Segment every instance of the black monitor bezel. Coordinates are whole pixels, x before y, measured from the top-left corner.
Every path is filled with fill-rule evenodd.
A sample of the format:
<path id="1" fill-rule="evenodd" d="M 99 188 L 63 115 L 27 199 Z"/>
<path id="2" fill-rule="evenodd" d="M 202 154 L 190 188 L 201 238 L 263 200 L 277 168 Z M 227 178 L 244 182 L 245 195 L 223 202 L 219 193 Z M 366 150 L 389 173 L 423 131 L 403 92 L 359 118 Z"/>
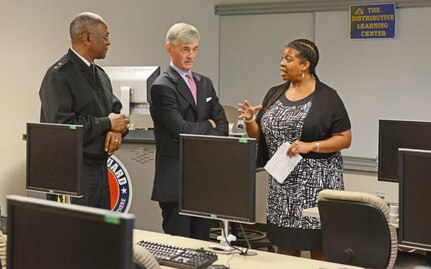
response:
<path id="1" fill-rule="evenodd" d="M 399 178 L 391 178 L 383 174 L 382 166 L 388 160 L 383 160 L 384 157 L 382 153 L 384 141 L 384 135 L 382 131 L 385 125 L 390 124 L 395 124 L 402 125 L 406 128 L 413 125 L 418 126 L 428 126 L 431 130 L 431 122 L 419 121 L 403 120 L 399 120 L 379 119 L 379 128 L 378 151 L 378 181 L 395 182 L 399 182 Z M 395 168 L 397 172 L 399 171 L 398 166 L 398 154 L 397 150 L 394 150 L 395 154 L 393 159 Z M 400 145 L 398 148 L 411 148 L 412 146 L 408 144 L 409 139 L 407 138 L 404 140 L 407 144 Z M 386 137 L 389 134 L 385 134 Z M 418 148 L 421 149 L 423 148 Z"/>
<path id="2" fill-rule="evenodd" d="M 399 210 L 398 235 L 399 245 L 429 251 L 431 251 L 431 243 L 427 244 L 426 243 L 414 242 L 410 241 L 405 238 L 404 223 L 405 215 L 404 211 L 405 211 L 404 207 L 405 199 L 404 189 L 405 185 L 404 173 L 404 160 L 406 155 L 411 155 L 428 156 L 431 158 L 431 150 L 422 150 L 414 149 L 400 148 L 398 151 L 398 159 L 399 181 Z M 429 192 L 429 190 L 424 190 L 425 192 Z"/>
<path id="3" fill-rule="evenodd" d="M 214 136 L 200 135 L 180 134 L 180 145 L 179 168 L 179 214 L 185 215 L 219 220 L 239 223 L 252 224 L 256 223 L 256 168 L 255 164 L 256 148 L 256 140 L 253 138 L 231 137 Z M 247 213 L 247 217 L 232 216 L 221 214 L 215 214 L 212 212 L 203 212 L 191 210 L 183 208 L 182 196 L 183 197 L 182 191 L 183 181 L 183 158 L 182 154 L 183 150 L 183 144 L 185 139 L 199 140 L 202 141 L 210 140 L 225 141 L 230 143 L 234 142 L 239 143 L 247 143 L 253 148 L 249 157 L 250 165 L 250 176 L 249 183 L 251 187 L 251 190 L 248 196 L 251 207 Z"/>
<path id="4" fill-rule="evenodd" d="M 115 253 L 115 255 L 122 255 L 121 259 L 123 264 L 122 268 L 133 268 L 133 243 L 134 215 L 132 214 L 114 212 L 104 209 L 94 208 L 78 205 L 61 203 L 40 199 L 15 195 L 8 195 L 7 200 L 8 216 L 7 223 L 8 227 L 7 254 L 8 268 L 14 269 L 14 237 L 15 233 L 14 228 L 15 207 L 22 207 L 33 208 L 38 211 L 47 211 L 54 214 L 57 213 L 64 216 L 73 216 L 77 218 L 88 219 L 108 225 L 114 225 L 120 229 L 114 229 L 122 233 L 121 237 L 125 238 L 125 240 L 121 240 L 123 243 L 117 247 L 120 253 Z M 67 241 L 63 246 L 58 246 L 58 248 L 69 252 Z M 29 221 L 29 227 L 31 227 L 31 221 Z M 28 238 L 29 242 L 31 242 L 32 238 Z M 77 262 L 79 262 L 79 257 L 77 257 Z M 103 249 L 103 245 L 99 247 Z M 79 237 L 79 234 L 74 235 Z"/>
<path id="5" fill-rule="evenodd" d="M 27 123 L 26 142 L 26 190 L 47 193 L 51 194 L 66 195 L 76 197 L 81 197 L 82 195 L 80 191 L 82 169 L 83 155 L 83 126 L 81 125 L 58 124 L 48 123 Z M 73 183 L 74 187 L 73 189 L 66 190 L 56 187 L 55 182 L 52 188 L 43 187 L 34 183 L 34 179 L 32 182 L 31 167 L 31 155 L 32 153 L 30 149 L 32 141 L 31 140 L 31 132 L 38 128 L 47 128 L 52 131 L 61 130 L 67 129 L 74 133 L 75 145 L 77 145 L 76 154 L 75 158 L 77 163 L 74 165 L 76 169 L 77 178 L 74 178 L 75 182 Z M 64 177 L 59 176 L 60 180 Z"/>

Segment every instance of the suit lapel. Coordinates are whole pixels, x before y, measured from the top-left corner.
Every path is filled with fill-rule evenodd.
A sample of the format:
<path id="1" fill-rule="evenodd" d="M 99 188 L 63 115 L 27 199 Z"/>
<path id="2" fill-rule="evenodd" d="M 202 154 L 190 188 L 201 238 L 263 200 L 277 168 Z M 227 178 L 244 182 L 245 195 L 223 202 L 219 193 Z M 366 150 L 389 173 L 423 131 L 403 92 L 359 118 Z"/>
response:
<path id="1" fill-rule="evenodd" d="M 195 111 L 197 111 L 197 108 L 191 92 L 188 86 L 184 80 L 175 69 L 173 69 L 170 65 L 167 70 L 167 72 L 175 83 L 176 83 L 178 92 L 192 105 Z M 199 88 L 197 85 L 198 90 L 199 92 Z"/>

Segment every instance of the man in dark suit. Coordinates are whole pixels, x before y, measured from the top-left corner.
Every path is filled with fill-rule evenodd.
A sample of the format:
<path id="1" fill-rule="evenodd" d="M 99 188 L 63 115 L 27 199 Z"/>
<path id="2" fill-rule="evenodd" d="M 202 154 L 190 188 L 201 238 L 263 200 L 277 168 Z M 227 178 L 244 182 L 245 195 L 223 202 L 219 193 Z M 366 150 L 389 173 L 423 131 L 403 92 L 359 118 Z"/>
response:
<path id="1" fill-rule="evenodd" d="M 121 146 L 122 134 L 127 132 L 129 120 L 126 116 L 119 114 L 122 106 L 120 102 L 113 94 L 110 79 L 102 68 L 94 64 L 94 59 L 104 59 L 110 43 L 108 26 L 101 16 L 92 13 L 86 12 L 77 15 L 70 24 L 71 50 L 46 71 L 39 93 L 41 101 L 41 116 L 40 121 L 44 123 L 53 123 L 83 125 L 84 150 L 81 184 L 82 198 L 72 199 L 72 203 L 101 208 L 110 209 L 110 194 L 108 181 L 107 158 Z M 48 197 L 52 199 L 56 197 Z"/>
<path id="2" fill-rule="evenodd" d="M 154 123 L 154 130 L 156 145 L 156 163 L 155 176 L 152 195 L 152 200 L 158 201 L 162 210 L 163 222 L 163 229 L 165 233 L 206 240 L 209 239 L 210 220 L 180 215 L 178 214 L 179 192 L 179 133 L 224 136 L 228 135 L 228 123 L 223 109 L 219 102 L 211 80 L 200 74 L 191 71 L 196 59 L 200 37 L 196 28 L 188 24 L 179 23 L 172 26 L 166 36 L 166 49 L 171 59 L 170 67 L 156 79 L 151 88 L 151 105 L 150 110 Z"/>

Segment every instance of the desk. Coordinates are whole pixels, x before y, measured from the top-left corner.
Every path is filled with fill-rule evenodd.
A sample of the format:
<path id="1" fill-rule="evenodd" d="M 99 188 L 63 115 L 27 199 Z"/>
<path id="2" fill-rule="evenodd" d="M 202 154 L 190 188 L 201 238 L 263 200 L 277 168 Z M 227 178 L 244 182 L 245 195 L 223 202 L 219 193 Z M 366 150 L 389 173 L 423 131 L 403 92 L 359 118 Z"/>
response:
<path id="1" fill-rule="evenodd" d="M 256 256 L 250 256 L 246 257 L 235 254 L 233 257 L 230 255 L 218 253 L 218 259 L 214 264 L 222 264 L 228 266 L 233 269 L 250 268 L 256 269 L 261 268 L 266 268 L 276 269 L 280 268 L 287 269 L 291 268 L 295 269 L 346 269 L 361 268 L 358 267 L 318 261 L 309 259 L 278 254 L 268 252 L 253 250 L 259 254 Z M 145 240 L 167 244 L 187 248 L 203 248 L 208 249 L 210 242 L 198 240 L 182 237 L 134 229 L 134 242 L 137 242 L 141 240 Z M 164 268 L 171 268 L 169 267 L 161 266 Z"/>
<path id="2" fill-rule="evenodd" d="M 312 207 L 314 208 L 309 208 L 303 209 L 302 214 L 304 216 L 310 217 L 314 217 L 320 219 L 320 217 L 318 207 Z"/>

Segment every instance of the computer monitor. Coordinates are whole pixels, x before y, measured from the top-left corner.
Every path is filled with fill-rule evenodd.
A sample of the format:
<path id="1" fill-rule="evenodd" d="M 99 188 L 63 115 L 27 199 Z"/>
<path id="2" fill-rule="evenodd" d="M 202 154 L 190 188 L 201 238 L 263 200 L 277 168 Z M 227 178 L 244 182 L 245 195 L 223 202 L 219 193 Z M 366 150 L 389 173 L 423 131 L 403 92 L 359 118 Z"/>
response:
<path id="1" fill-rule="evenodd" d="M 26 141 L 27 145 L 26 168 L 26 189 L 32 191 L 37 191 L 55 194 L 60 194 L 72 196 L 80 196 L 80 186 L 83 152 L 83 133 L 82 126 L 76 125 L 55 124 L 41 123 L 27 123 Z"/>
<path id="2" fill-rule="evenodd" d="M 399 149 L 399 228 L 398 232 L 399 236 L 399 244 L 409 247 L 431 251 L 431 227 L 430 223 L 431 217 L 431 208 L 429 205 L 431 186 L 431 150 Z"/>
<path id="3" fill-rule="evenodd" d="M 225 220 L 243 223 L 255 223 L 255 186 L 256 170 L 255 163 L 256 143 L 255 139 L 245 138 L 209 136 L 180 134 L 180 177 L 179 209 L 180 213 L 190 215 L 208 218 Z"/>
<path id="4" fill-rule="evenodd" d="M 256 148 L 256 139 L 244 138 L 180 134 L 180 140 L 179 210 L 180 214 L 220 220 L 223 221 L 222 235 L 216 249 L 231 250 L 229 242 L 236 239 L 229 232 L 228 222 L 255 223 L 255 190 L 256 168 L 255 164 Z"/>
<path id="5" fill-rule="evenodd" d="M 118 97 L 121 101 L 123 106 L 121 113 L 128 115 L 132 114 L 132 112 L 138 114 L 149 114 L 148 109 L 150 102 L 151 104 L 150 90 L 151 86 L 154 81 L 160 74 L 160 66 L 107 66 L 103 68 L 110 78 L 114 95 Z"/>
<path id="6" fill-rule="evenodd" d="M 129 214 L 123 214 L 106 210 L 70 204 L 65 204 L 34 198 L 13 195 L 7 197 L 8 217 L 7 264 L 9 269 L 24 269 L 33 268 L 56 269 L 60 268 L 65 269 L 93 269 L 97 268 L 110 269 L 133 269 L 133 251 L 132 253 L 134 216 Z"/>
<path id="7" fill-rule="evenodd" d="M 379 138 L 378 171 L 378 179 L 381 181 L 385 181 L 398 182 L 398 148 L 407 148 L 427 150 L 431 150 L 431 122 L 410 121 L 404 120 L 379 120 Z"/>

